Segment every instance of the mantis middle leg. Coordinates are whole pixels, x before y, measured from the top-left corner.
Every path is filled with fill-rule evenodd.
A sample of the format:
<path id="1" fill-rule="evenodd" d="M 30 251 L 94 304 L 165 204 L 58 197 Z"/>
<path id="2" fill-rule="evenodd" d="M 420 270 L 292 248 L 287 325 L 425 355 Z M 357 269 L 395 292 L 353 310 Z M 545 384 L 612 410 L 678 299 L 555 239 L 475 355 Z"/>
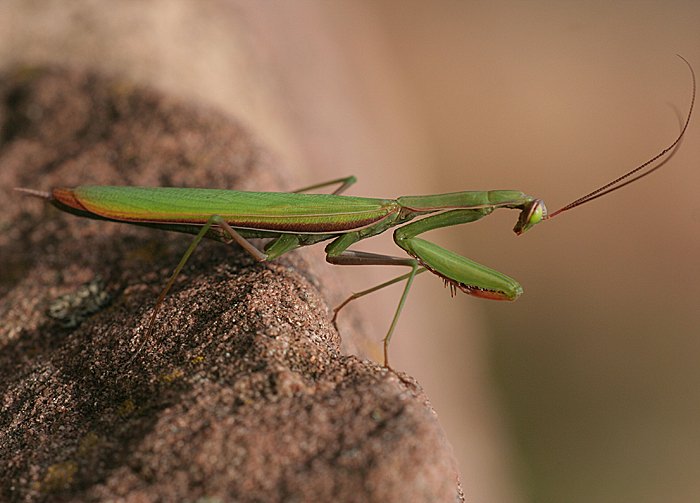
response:
<path id="1" fill-rule="evenodd" d="M 410 290 L 414 277 L 423 270 L 415 259 L 406 257 L 397 257 L 353 250 L 345 250 L 336 254 L 328 253 L 326 259 L 330 263 L 336 265 L 397 265 L 411 267 L 411 272 L 394 279 L 353 295 L 334 309 L 333 323 L 335 324 L 338 311 L 344 307 L 350 301 L 405 279 L 406 283 L 398 305 L 386 336 L 383 341 L 384 351 L 384 365 L 390 368 L 388 354 L 389 342 L 394 331 Z"/>
<path id="2" fill-rule="evenodd" d="M 394 241 L 409 254 L 412 258 L 403 258 L 350 250 L 345 249 L 361 239 L 357 233 L 342 236 L 327 247 L 327 262 L 339 265 L 401 265 L 411 267 L 410 272 L 371 288 L 354 294 L 338 306 L 334 311 L 334 322 L 339 310 L 353 300 L 406 279 L 406 284 L 388 331 L 384 339 L 384 363 L 388 367 L 388 350 L 390 342 L 414 279 L 416 275 L 428 270 L 442 277 L 453 289 L 458 288 L 473 295 L 487 297 L 492 293 L 492 283 L 514 283 L 519 287 L 513 280 L 498 272 L 494 271 L 416 236 L 430 230 L 479 220 L 494 210 L 490 207 L 476 209 L 454 210 L 427 217 L 419 221 L 408 224 L 394 231 Z"/>

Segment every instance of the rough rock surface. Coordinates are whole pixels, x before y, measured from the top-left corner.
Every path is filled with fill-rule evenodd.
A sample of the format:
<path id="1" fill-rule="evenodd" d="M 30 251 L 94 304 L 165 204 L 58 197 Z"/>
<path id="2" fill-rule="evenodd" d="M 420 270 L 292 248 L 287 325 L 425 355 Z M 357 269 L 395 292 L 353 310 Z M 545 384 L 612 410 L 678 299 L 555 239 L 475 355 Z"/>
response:
<path id="1" fill-rule="evenodd" d="M 191 238 L 172 233 L 77 218 L 11 191 L 13 187 L 38 188 L 98 184 L 212 187 L 263 190 L 286 188 L 270 157 L 238 123 L 213 111 L 189 106 L 124 82 L 69 69 L 21 69 L 0 78 L 0 391 L 0 501 L 455 501 L 462 498 L 451 450 L 427 400 L 415 383 L 374 363 L 341 354 L 339 336 L 329 321 L 329 310 L 319 292 L 334 288 L 316 279 L 323 268 L 299 251 L 274 263 L 256 263 L 238 249 L 217 243 L 204 243 L 189 262 L 162 308 L 154 333 L 138 354 L 156 295 Z"/>

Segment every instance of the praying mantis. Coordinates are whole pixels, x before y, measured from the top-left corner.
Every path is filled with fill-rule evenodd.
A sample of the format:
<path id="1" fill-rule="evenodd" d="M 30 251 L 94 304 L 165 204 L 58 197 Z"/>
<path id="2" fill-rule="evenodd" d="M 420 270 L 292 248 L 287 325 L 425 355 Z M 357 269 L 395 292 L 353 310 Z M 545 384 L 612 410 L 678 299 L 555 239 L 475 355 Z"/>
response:
<path id="1" fill-rule="evenodd" d="M 405 281 L 405 285 L 387 333 L 383 340 L 384 365 L 389 368 L 389 344 L 416 275 L 428 271 L 441 278 L 454 294 L 458 291 L 477 297 L 496 300 L 515 300 L 523 291 L 519 283 L 510 277 L 419 237 L 430 230 L 474 222 L 501 208 L 519 210 L 519 215 L 513 230 L 519 236 L 541 222 L 621 188 L 651 173 L 665 163 L 675 151 L 688 128 L 695 103 L 696 83 L 695 73 L 687 60 L 679 56 L 687 65 L 692 75 L 692 94 L 689 109 L 680 131 L 674 141 L 650 159 L 619 177 L 550 214 L 543 201 L 515 190 L 467 191 L 433 195 L 403 196 L 393 199 L 368 198 L 342 195 L 356 180 L 354 175 L 292 192 L 251 192 L 198 188 L 103 186 L 80 186 L 72 188 L 54 188 L 49 191 L 20 188 L 14 190 L 46 200 L 59 209 L 81 217 L 144 226 L 196 235 L 157 298 L 146 333 L 146 339 L 153 330 L 160 307 L 180 272 L 201 241 L 206 238 L 228 243 L 235 242 L 258 261 L 271 261 L 298 248 L 329 241 L 325 248 L 327 262 L 336 265 L 371 265 L 408 267 L 410 271 L 384 283 L 352 295 L 334 309 L 333 323 L 342 308 L 353 300 L 398 282 Z M 385 255 L 350 249 L 356 243 L 392 229 L 395 244 L 407 254 L 402 257 Z M 330 185 L 339 185 L 331 194 L 307 193 Z M 267 243 L 259 250 L 249 239 L 266 237 Z"/>

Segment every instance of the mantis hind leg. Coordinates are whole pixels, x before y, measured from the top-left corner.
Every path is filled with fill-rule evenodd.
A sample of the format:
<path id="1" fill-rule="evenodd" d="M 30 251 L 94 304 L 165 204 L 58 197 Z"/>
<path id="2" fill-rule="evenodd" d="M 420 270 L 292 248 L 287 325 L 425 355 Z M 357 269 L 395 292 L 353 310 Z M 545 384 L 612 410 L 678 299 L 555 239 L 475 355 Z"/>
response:
<path id="1" fill-rule="evenodd" d="M 336 179 L 326 182 L 306 187 L 293 191 L 295 193 L 299 193 L 306 192 L 317 189 L 333 185 L 340 184 L 340 185 L 336 190 L 332 192 L 333 195 L 337 195 L 343 192 L 357 181 L 356 177 L 351 175 L 351 176 Z"/>
<path id="2" fill-rule="evenodd" d="M 405 286 L 388 331 L 383 341 L 384 359 L 384 366 L 390 369 L 388 352 L 390 341 L 395 329 L 409 293 L 414 277 L 427 270 L 419 266 L 417 260 L 410 258 L 404 258 L 359 251 L 346 250 L 336 255 L 327 255 L 326 260 L 330 263 L 336 265 L 398 265 L 412 267 L 410 272 L 376 286 L 360 292 L 355 293 L 335 308 L 332 320 L 335 326 L 338 312 L 351 301 L 401 281 L 406 280 Z"/>
<path id="3" fill-rule="evenodd" d="M 127 366 L 131 363 L 140 352 L 150 337 L 154 328 L 156 319 L 165 298 L 174 284 L 177 277 L 197 247 L 210 230 L 212 226 L 217 225 L 224 229 L 231 237 L 233 241 L 239 244 L 241 247 L 258 261 L 267 261 L 268 255 L 258 249 L 228 224 L 223 218 L 218 215 L 212 215 L 202 227 L 185 252 L 169 278 L 165 286 L 160 293 L 157 299 L 147 327 L 145 336 L 137 349 L 128 361 Z"/>

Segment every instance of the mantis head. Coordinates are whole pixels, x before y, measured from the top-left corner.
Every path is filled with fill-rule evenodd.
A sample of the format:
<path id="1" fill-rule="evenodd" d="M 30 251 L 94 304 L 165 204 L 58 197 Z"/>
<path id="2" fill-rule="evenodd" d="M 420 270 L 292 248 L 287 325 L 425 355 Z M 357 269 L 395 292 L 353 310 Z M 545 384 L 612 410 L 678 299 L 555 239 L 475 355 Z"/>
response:
<path id="1" fill-rule="evenodd" d="M 540 199 L 533 199 L 533 200 L 525 204 L 521 210 L 518 220 L 513 230 L 519 236 L 543 220 L 547 219 L 547 210 L 544 201 Z"/>

